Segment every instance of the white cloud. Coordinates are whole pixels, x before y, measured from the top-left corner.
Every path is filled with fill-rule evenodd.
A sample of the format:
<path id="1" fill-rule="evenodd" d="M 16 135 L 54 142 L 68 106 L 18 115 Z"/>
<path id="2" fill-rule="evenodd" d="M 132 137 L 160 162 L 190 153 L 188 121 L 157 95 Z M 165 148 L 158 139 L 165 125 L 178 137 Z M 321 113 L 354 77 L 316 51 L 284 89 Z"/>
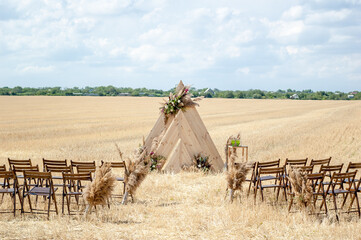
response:
<path id="1" fill-rule="evenodd" d="M 55 69 L 54 66 L 24 66 L 26 67 L 22 67 L 20 70 L 21 73 L 46 73 L 51 72 Z"/>
<path id="2" fill-rule="evenodd" d="M 241 73 L 247 75 L 250 73 L 250 69 L 247 67 L 243 67 L 245 68 L 239 68 L 235 71 L 238 73 Z"/>
<path id="3" fill-rule="evenodd" d="M 331 10 L 333 11 L 317 12 L 311 13 L 307 15 L 305 20 L 307 24 L 320 24 L 333 23 L 338 22 L 344 20 L 350 15 L 352 11 L 349 9 L 344 9 L 337 11 Z"/>
<path id="4" fill-rule="evenodd" d="M 295 6 L 293 6 L 282 14 L 282 19 L 289 20 L 296 20 L 301 18 L 303 14 L 303 7 L 299 5 Z"/>

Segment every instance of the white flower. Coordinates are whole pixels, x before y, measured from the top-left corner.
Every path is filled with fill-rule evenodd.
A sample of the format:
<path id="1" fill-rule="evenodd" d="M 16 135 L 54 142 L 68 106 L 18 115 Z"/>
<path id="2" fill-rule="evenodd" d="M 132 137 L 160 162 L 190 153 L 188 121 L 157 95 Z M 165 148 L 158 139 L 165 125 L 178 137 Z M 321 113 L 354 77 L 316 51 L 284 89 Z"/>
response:
<path id="1" fill-rule="evenodd" d="M 180 103 L 180 100 L 178 100 L 178 103 Z"/>
<path id="2" fill-rule="evenodd" d="M 168 109 L 168 107 L 169 106 L 165 105 L 165 109 Z"/>

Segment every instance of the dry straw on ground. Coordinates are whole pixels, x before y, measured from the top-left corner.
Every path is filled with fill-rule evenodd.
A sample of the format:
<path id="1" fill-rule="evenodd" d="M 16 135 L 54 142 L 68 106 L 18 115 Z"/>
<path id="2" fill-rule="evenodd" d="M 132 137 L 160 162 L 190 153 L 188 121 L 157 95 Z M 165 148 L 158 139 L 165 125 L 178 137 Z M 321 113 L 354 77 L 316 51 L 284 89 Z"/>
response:
<path id="1" fill-rule="evenodd" d="M 254 205 L 253 196 L 247 199 L 242 191 L 242 202 L 225 203 L 224 196 L 227 183 L 225 173 L 213 174 L 183 173 L 177 174 L 166 174 L 150 173 L 137 190 L 137 201 L 133 204 L 123 205 L 116 199 L 112 200 L 110 211 L 106 208 L 100 208 L 98 215 L 92 214 L 86 222 L 80 216 L 56 215 L 52 214 L 49 221 L 43 215 L 28 215 L 14 218 L 11 214 L 0 214 L 0 239 L 220 239 L 358 239 L 361 234 L 361 222 L 355 214 L 342 215 L 339 223 L 335 223 L 333 210 L 329 218 L 310 216 L 301 211 L 293 214 L 288 213 L 286 204 L 282 201 L 275 205 L 270 204 L 273 191 L 265 194 L 266 202 Z M 8 157 L 20 159 L 29 157 L 37 164 L 41 165 L 41 158 L 95 161 L 100 165 L 100 160 L 116 161 L 120 158 L 114 151 L 113 143 L 117 142 L 127 157 L 150 131 L 158 117 L 160 98 L 104 97 L 6 97 L 0 96 L 0 165 L 5 164 Z M 209 99 L 204 99 L 198 110 L 220 154 L 225 159 L 224 151 L 225 137 L 242 130 L 242 144 L 249 146 L 249 159 L 253 161 L 261 161 L 290 158 L 319 158 L 332 156 L 334 164 L 361 161 L 361 125 L 361 101 L 307 101 L 273 100 Z M 0 210 L 11 208 L 11 199 L 6 196 Z M 122 184 L 116 184 L 115 193 L 122 193 Z M 43 204 L 41 199 L 39 207 Z"/>

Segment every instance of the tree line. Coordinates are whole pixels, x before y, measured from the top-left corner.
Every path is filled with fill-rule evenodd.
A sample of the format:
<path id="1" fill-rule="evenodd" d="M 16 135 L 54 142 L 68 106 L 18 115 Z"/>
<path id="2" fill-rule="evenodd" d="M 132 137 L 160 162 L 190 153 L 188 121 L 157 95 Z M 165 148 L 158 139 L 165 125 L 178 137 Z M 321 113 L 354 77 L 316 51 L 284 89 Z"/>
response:
<path id="1" fill-rule="evenodd" d="M 334 92 L 328 91 L 321 91 L 303 90 L 301 91 L 289 89 L 285 90 L 267 91 L 256 89 L 244 90 L 246 91 L 237 90 L 231 91 L 227 90 L 211 89 L 207 88 L 199 89 L 192 87 L 190 90 L 194 97 L 203 96 L 207 98 L 229 98 L 252 99 L 289 99 L 312 100 L 361 100 L 361 92 L 358 91 L 348 92 L 347 93 L 338 91 Z M 170 92 L 174 92 L 175 88 L 166 91 L 157 89 L 137 88 L 127 88 L 110 86 L 88 87 L 81 88 L 75 87 L 71 88 L 51 87 L 34 88 L 17 86 L 13 88 L 5 87 L 0 88 L 0 95 L 29 96 L 138 96 L 161 97 L 167 97 Z"/>

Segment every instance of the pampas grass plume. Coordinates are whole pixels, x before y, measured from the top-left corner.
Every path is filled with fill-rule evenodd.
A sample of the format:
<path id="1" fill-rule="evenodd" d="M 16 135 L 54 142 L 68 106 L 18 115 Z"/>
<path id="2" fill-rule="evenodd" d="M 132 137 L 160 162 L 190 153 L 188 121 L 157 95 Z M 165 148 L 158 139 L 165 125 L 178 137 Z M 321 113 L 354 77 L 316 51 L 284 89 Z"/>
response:
<path id="1" fill-rule="evenodd" d="M 95 178 L 91 183 L 87 185 L 83 195 L 85 200 L 89 206 L 103 205 L 106 204 L 109 199 L 111 195 L 113 190 L 114 190 L 116 178 L 115 177 L 112 173 L 111 170 L 111 165 L 110 163 L 106 163 L 95 171 Z"/>

